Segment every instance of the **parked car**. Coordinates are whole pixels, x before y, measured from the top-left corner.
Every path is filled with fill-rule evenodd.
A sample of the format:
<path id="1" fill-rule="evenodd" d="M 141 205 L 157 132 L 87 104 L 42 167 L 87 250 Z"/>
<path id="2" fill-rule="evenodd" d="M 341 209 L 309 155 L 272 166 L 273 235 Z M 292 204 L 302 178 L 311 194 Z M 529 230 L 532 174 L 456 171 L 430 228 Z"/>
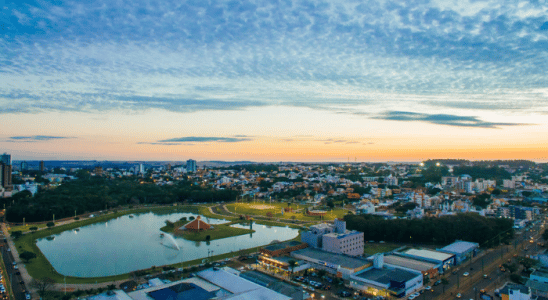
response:
<path id="1" fill-rule="evenodd" d="M 466 272 L 464 273 L 463 274 L 464 278 L 465 277 L 469 276 L 469 274 L 470 273 Z"/>
<path id="2" fill-rule="evenodd" d="M 28 293 L 25 293 L 25 298 L 26 300 L 30 300 L 31 298 L 31 297 L 30 293 L 26 292 Z"/>
<path id="3" fill-rule="evenodd" d="M 436 283 L 435 281 L 433 285 L 436 286 L 442 283 L 441 280 L 437 280 Z"/>

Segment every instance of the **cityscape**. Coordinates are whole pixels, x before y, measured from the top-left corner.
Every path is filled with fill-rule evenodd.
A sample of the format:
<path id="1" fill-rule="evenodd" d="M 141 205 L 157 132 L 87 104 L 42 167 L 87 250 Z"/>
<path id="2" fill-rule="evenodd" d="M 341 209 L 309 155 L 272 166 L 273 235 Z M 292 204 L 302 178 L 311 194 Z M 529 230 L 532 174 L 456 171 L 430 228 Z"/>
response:
<path id="1" fill-rule="evenodd" d="M 317 300 L 322 299 L 401 300 L 548 300 L 548 72 L 548 6 L 546 0 L 514 1 L 486 0 L 441 1 L 437 0 L 132 0 L 0 0 L 0 300 Z"/>
<path id="2" fill-rule="evenodd" d="M 548 165 L 527 160 L 475 161 L 460 159 L 437 159 L 414 163 L 292 163 L 214 162 L 193 160 L 161 162 L 88 161 L 32 161 L 12 160 L 12 154 L 1 155 L 4 245 L 3 251 L 4 296 L 19 298 L 48 297 L 100 299 L 154 299 L 176 295 L 184 299 L 340 299 L 421 299 L 488 299 L 518 297 L 534 300 L 546 296 L 548 284 L 545 219 L 548 196 Z"/>

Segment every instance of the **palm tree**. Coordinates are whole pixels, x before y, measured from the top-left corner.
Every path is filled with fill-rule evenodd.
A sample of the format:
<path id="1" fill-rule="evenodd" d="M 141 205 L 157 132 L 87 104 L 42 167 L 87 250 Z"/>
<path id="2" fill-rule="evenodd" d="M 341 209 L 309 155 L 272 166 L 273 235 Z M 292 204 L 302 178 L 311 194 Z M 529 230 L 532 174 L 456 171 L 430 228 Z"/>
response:
<path id="1" fill-rule="evenodd" d="M 291 269 L 291 277 L 293 274 L 295 266 L 299 265 L 298 264 L 297 261 L 296 261 L 292 259 L 288 261 L 289 266 Z"/>

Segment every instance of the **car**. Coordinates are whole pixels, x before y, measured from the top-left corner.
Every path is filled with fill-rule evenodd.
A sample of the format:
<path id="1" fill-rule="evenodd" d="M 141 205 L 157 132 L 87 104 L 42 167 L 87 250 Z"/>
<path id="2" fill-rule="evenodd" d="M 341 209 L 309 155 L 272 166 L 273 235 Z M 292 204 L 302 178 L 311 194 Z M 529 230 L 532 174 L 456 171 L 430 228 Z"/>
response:
<path id="1" fill-rule="evenodd" d="M 343 290 L 342 290 L 338 292 L 339 295 L 343 297 L 350 297 L 352 294 L 350 292 Z"/>
<path id="2" fill-rule="evenodd" d="M 486 274 L 484 274 L 483 277 L 484 279 L 488 279 L 488 275 Z"/>
<path id="3" fill-rule="evenodd" d="M 464 272 L 463 275 L 465 277 L 469 276 L 469 273 L 468 272 Z"/>
<path id="4" fill-rule="evenodd" d="M 420 293 L 416 292 L 412 295 L 416 295 L 414 296 L 416 297 L 420 296 Z"/>
<path id="5" fill-rule="evenodd" d="M 429 291 L 433 289 L 432 288 L 431 286 L 427 286 L 426 285 L 425 290 Z"/>
<path id="6" fill-rule="evenodd" d="M 456 297 L 459 298 L 463 297 L 462 296 L 461 293 L 457 293 Z"/>
<path id="7" fill-rule="evenodd" d="M 25 298 L 26 300 L 30 300 L 31 298 L 31 297 L 30 293 L 26 292 L 28 293 L 25 293 Z"/>
<path id="8" fill-rule="evenodd" d="M 15 266 L 14 264 L 13 269 L 18 270 L 18 266 L 16 264 Z"/>
<path id="9" fill-rule="evenodd" d="M 433 285 L 436 286 L 442 283 L 442 281 L 441 280 L 437 280 L 436 283 L 435 281 Z"/>
<path id="10" fill-rule="evenodd" d="M 413 294 L 409 296 L 408 299 L 411 300 L 415 299 L 417 297 L 413 295 L 415 294 Z"/>

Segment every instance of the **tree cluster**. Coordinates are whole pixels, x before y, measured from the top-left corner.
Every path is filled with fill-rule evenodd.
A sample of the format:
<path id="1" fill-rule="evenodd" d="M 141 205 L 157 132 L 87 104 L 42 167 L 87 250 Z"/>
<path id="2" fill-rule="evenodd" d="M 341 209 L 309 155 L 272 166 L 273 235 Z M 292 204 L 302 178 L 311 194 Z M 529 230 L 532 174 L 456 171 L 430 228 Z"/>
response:
<path id="1" fill-rule="evenodd" d="M 513 224 L 512 220 L 505 219 L 487 218 L 471 213 L 467 213 L 454 216 L 445 216 L 438 218 L 428 218 L 408 220 L 404 219 L 386 220 L 376 216 L 366 215 L 346 215 L 344 218 L 347 223 L 347 228 L 364 232 L 364 240 L 388 241 L 402 243 L 427 243 L 446 244 L 454 242 L 456 240 L 462 240 L 479 243 L 482 247 L 486 246 L 488 247 L 499 243 L 499 237 L 501 242 L 508 242 L 511 238 L 513 234 Z"/>
<path id="2" fill-rule="evenodd" d="M 56 219 L 74 216 L 75 212 L 81 214 L 124 205 L 149 204 L 169 204 L 179 202 L 205 202 L 234 201 L 238 195 L 237 191 L 227 190 L 216 190 L 212 188 L 195 185 L 187 181 L 182 181 L 174 185 L 161 187 L 151 183 L 142 182 L 137 178 L 128 178 L 111 180 L 103 178 L 92 178 L 87 180 L 81 179 L 68 182 L 55 189 L 40 192 L 33 197 L 22 197 L 13 202 L 8 197 L 8 207 L 6 211 L 6 219 L 11 222 L 22 222 L 23 218 L 28 222 L 35 222 L 51 220 L 54 213 Z"/>

